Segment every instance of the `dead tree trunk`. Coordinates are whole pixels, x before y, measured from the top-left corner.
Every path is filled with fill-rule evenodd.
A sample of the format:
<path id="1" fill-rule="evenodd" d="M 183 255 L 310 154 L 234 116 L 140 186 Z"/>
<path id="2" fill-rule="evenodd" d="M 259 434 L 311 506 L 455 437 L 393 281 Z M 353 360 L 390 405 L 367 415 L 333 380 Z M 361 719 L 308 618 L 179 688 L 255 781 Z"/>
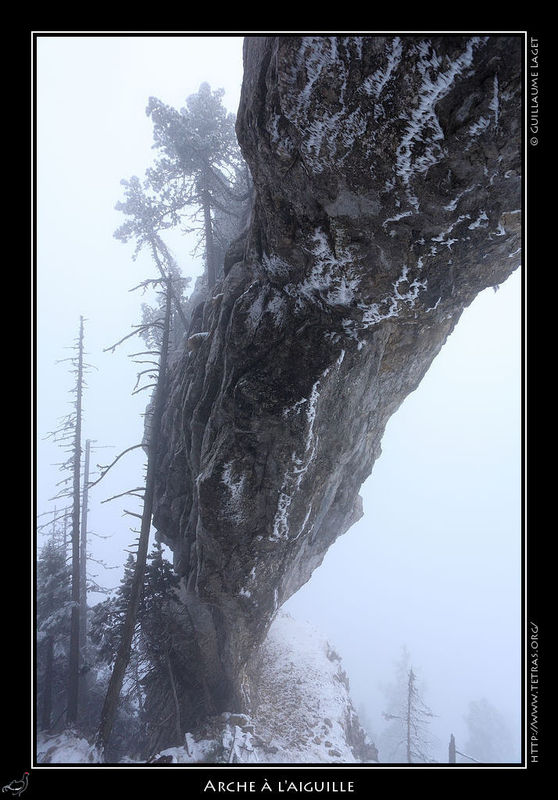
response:
<path id="1" fill-rule="evenodd" d="M 72 602 L 70 632 L 69 676 L 68 689 L 67 720 L 69 724 L 76 724 L 78 715 L 79 677 L 80 638 L 80 520 L 81 498 L 80 478 L 81 462 L 81 431 L 83 376 L 83 317 L 80 317 L 80 330 L 78 344 L 77 377 L 76 384 L 76 415 L 73 450 L 73 495 L 72 518 L 72 579 L 71 598 Z"/>
<path id="2" fill-rule="evenodd" d="M 214 252 L 213 229 L 211 214 L 211 204 L 209 191 L 206 187 L 202 194 L 202 200 L 204 219 L 204 230 L 205 242 L 206 264 L 208 289 L 211 291 L 216 281 L 216 269 Z"/>
<path id="3" fill-rule="evenodd" d="M 45 662 L 44 692 L 42 700 L 41 719 L 41 730 L 49 730 L 51 726 L 52 700 L 53 661 L 54 642 L 52 635 L 48 635 L 45 641 L 46 657 Z"/>
<path id="4" fill-rule="evenodd" d="M 80 560 L 80 645 L 84 654 L 87 640 L 87 573 L 86 569 L 87 559 L 87 526 L 88 504 L 88 494 L 90 449 L 91 441 L 87 439 L 85 445 L 84 470 L 82 500 L 81 523 Z"/>
<path id="5" fill-rule="evenodd" d="M 135 626 L 143 588 L 152 514 L 159 433 L 165 393 L 167 360 L 171 311 L 171 290 L 169 277 L 167 285 L 165 319 L 157 382 L 155 390 L 155 397 L 148 448 L 146 480 L 136 562 L 122 636 L 101 714 L 101 719 L 96 743 L 104 759 L 114 722 L 126 669 L 128 665 Z"/>
<path id="6" fill-rule="evenodd" d="M 449 763 L 456 763 L 456 749 L 455 738 L 452 733 L 450 737 L 449 750 Z"/>
<path id="7" fill-rule="evenodd" d="M 182 738 L 183 738 L 181 720 L 180 707 L 174 675 L 170 657 L 170 650 L 166 655 L 166 664 L 169 676 L 175 710 L 175 726 L 177 737 L 177 743 L 180 743 Z"/>
<path id="8" fill-rule="evenodd" d="M 409 672 L 408 687 L 407 704 L 406 727 L 406 737 L 407 759 L 407 763 L 412 763 L 411 733 L 412 700 L 414 687 L 414 674 L 412 668 Z"/>

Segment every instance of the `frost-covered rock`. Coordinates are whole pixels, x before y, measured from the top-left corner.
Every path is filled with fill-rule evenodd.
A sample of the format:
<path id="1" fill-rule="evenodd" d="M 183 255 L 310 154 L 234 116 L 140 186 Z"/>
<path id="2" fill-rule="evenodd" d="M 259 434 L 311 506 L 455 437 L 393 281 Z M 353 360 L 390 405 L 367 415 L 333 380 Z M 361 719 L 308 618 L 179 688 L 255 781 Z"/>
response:
<path id="1" fill-rule="evenodd" d="M 246 671 L 280 605 L 307 581 L 333 541 L 362 516 L 359 488 L 372 471 L 388 419 L 421 380 L 467 306 L 482 289 L 502 283 L 521 262 L 521 96 L 522 44 L 521 36 L 408 36 L 306 36 L 248 37 L 245 41 L 245 72 L 237 123 L 238 136 L 254 180 L 255 200 L 249 229 L 227 262 L 226 275 L 193 314 L 189 334 L 196 342 L 173 366 L 164 417 L 154 519 L 160 536 L 174 551 L 175 566 L 182 579 L 181 597 L 191 623 L 180 653 L 179 686 L 182 719 L 250 707 Z"/>

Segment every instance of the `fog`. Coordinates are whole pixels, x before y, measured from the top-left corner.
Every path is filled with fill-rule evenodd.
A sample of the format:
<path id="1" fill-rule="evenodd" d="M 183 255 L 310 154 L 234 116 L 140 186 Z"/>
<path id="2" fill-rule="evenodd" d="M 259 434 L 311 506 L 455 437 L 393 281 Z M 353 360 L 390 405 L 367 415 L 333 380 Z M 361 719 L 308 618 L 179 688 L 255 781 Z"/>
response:
<path id="1" fill-rule="evenodd" d="M 380 735 L 385 699 L 381 686 L 394 679 L 394 665 L 406 645 L 418 675 L 424 680 L 423 697 L 437 716 L 431 726 L 439 741 L 433 756 L 444 759 L 451 731 L 463 748 L 467 734 L 463 718 L 470 701 L 485 698 L 506 716 L 515 735 L 518 760 L 521 705 L 521 284 L 517 273 L 498 289 L 484 291 L 467 310 L 422 382 L 390 420 L 373 474 L 362 487 L 364 517 L 334 544 L 308 584 L 284 608 L 316 625 L 335 644 L 344 661 L 356 706 L 363 708 L 373 732 Z M 61 450 L 45 436 L 69 410 L 71 379 L 63 360 L 77 335 L 80 315 L 84 315 L 87 361 L 94 366 L 86 378 L 84 436 L 96 441 L 92 464 L 106 464 L 122 450 L 141 440 L 146 394 L 131 397 L 137 370 L 125 354 L 134 352 L 135 344 L 104 352 L 140 321 L 140 305 L 151 298 L 129 290 L 154 272 L 147 260 L 131 260 L 132 248 L 113 239 L 113 231 L 124 221 L 113 205 L 122 198 L 120 179 L 142 174 L 152 161 L 152 126 L 144 111 L 151 95 L 179 108 L 203 81 L 225 90 L 224 105 L 236 113 L 242 77 L 242 37 L 111 36 L 40 36 L 37 45 L 37 427 L 37 510 L 41 515 L 65 504 L 55 499 Z M 90 530 L 109 539 L 91 538 L 90 551 L 111 565 L 121 565 L 135 535 L 123 508 L 132 509 L 131 500 L 102 502 L 113 495 L 139 485 L 143 460 L 137 451 L 126 457 L 90 494 Z M 202 270 L 201 258 L 191 255 L 195 243 L 187 237 L 173 241 L 174 254 L 185 275 L 197 276 Z M 122 572 L 98 567 L 98 582 L 115 587 Z"/>

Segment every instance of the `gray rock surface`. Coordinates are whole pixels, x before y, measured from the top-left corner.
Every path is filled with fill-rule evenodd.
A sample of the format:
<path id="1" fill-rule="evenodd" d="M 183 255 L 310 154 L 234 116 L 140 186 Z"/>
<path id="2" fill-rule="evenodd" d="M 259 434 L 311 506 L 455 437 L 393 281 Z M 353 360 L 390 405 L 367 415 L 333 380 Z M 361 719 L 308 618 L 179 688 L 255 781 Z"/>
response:
<path id="1" fill-rule="evenodd" d="M 363 514 L 358 489 L 372 471 L 388 419 L 421 380 L 467 306 L 482 289 L 502 283 L 519 264 L 521 241 L 521 84 L 522 44 L 520 36 L 461 36 L 255 37 L 245 39 L 245 73 L 237 122 L 238 138 L 254 179 L 255 199 L 249 231 L 229 252 L 226 274 L 192 319 L 190 344 L 174 366 L 164 419 L 155 519 L 159 535 L 172 548 L 191 629 L 191 651 L 181 653 L 183 703 L 192 711 L 192 686 L 196 686 L 197 715 L 250 708 L 249 666 L 279 606 L 312 576 L 332 542 Z"/>

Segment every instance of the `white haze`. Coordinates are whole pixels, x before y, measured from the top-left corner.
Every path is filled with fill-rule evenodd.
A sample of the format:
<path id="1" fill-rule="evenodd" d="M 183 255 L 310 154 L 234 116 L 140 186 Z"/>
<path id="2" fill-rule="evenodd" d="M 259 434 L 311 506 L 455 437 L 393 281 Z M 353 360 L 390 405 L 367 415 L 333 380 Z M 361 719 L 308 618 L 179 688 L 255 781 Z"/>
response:
<path id="1" fill-rule="evenodd" d="M 315 623 L 335 644 L 344 658 L 356 705 L 364 707 L 374 732 L 381 732 L 384 697 L 379 686 L 393 680 L 393 666 L 405 644 L 425 685 L 425 699 L 438 716 L 432 726 L 440 742 L 434 757 L 444 759 L 451 731 L 463 749 L 466 733 L 463 720 L 469 702 L 485 697 L 506 716 L 519 742 L 521 689 L 520 408 L 520 279 L 517 273 L 496 292 L 486 290 L 466 312 L 417 391 L 411 394 L 387 426 L 382 455 L 362 489 L 365 517 L 333 546 L 311 580 L 285 608 Z M 128 290 L 153 273 L 148 260 L 131 261 L 132 249 L 111 236 L 124 219 L 113 207 L 122 196 L 119 180 L 144 173 L 152 158 L 152 127 L 144 111 L 150 94 L 178 108 L 206 80 L 213 89 L 224 87 L 226 108 L 236 113 L 242 76 L 242 41 L 240 37 L 121 36 L 42 36 L 38 39 L 37 371 L 38 468 L 37 487 L 38 513 L 50 512 L 64 501 L 50 502 L 61 476 L 52 464 L 62 460 L 60 450 L 44 437 L 69 410 L 71 376 L 57 360 L 67 358 L 83 314 L 88 361 L 97 368 L 89 373 L 85 402 L 84 437 L 107 449 L 94 451 L 93 463 L 104 463 L 141 439 L 146 394 L 130 397 L 137 371 L 125 354 L 140 349 L 131 343 L 112 354 L 103 351 L 139 323 L 141 302 L 149 299 Z M 141 457 L 136 450 L 90 492 L 90 529 L 110 539 L 91 538 L 90 549 L 96 557 L 120 566 L 135 535 L 122 509 L 134 510 L 131 501 L 100 502 L 141 482 Z M 198 275 L 202 268 L 200 258 L 192 258 L 193 240 L 175 240 L 173 250 L 185 274 Z M 97 569 L 100 584 L 116 586 L 122 571 Z"/>

